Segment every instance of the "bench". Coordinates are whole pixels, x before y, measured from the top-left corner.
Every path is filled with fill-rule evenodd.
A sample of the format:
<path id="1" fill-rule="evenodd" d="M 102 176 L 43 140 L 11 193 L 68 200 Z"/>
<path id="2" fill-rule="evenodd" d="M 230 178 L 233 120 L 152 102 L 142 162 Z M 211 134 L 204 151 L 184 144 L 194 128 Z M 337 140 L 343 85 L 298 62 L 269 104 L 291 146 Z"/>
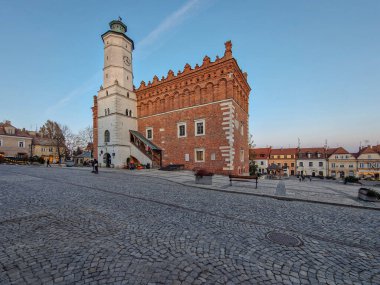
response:
<path id="1" fill-rule="evenodd" d="M 230 186 L 232 186 L 232 181 L 249 182 L 249 180 L 255 180 L 255 189 L 257 189 L 258 181 L 258 176 L 255 175 L 251 176 L 243 176 L 233 175 L 229 175 L 230 182 Z"/>
<path id="2" fill-rule="evenodd" d="M 164 167 L 163 167 L 159 169 L 165 171 L 171 171 L 182 170 L 186 167 L 185 166 L 184 164 L 170 164 Z"/>

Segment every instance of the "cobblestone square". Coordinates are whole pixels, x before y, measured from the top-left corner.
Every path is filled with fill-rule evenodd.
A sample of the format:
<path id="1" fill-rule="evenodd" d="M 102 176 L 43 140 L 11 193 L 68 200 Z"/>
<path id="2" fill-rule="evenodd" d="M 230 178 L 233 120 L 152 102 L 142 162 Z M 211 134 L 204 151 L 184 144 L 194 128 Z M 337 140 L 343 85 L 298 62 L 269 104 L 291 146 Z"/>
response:
<path id="1" fill-rule="evenodd" d="M 132 172 L 102 171 L 96 176 L 89 170 L 0 165 L 0 284 L 380 284 L 380 211 L 294 201 L 290 201 L 226 192 L 210 191 Z"/>

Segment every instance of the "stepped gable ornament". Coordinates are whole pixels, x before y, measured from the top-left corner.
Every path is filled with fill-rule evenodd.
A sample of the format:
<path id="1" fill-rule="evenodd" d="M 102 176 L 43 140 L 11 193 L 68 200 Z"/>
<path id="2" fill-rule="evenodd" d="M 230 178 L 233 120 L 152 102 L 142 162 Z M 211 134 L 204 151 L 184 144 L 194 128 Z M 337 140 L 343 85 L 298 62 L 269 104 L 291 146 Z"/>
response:
<path id="1" fill-rule="evenodd" d="M 185 64 L 187 65 L 185 65 L 183 73 L 188 72 L 192 70 L 190 65 L 187 63 Z"/>
<path id="2" fill-rule="evenodd" d="M 170 69 L 168 72 L 167 79 L 171 79 L 175 77 L 174 72 Z"/>
<path id="3" fill-rule="evenodd" d="M 211 62 L 210 58 L 206 55 L 203 59 L 203 62 L 202 66 L 205 66 L 211 63 Z"/>
<path id="4" fill-rule="evenodd" d="M 156 74 L 153 78 L 153 80 L 152 84 L 154 85 L 158 83 L 159 81 L 158 77 L 157 76 Z"/>
<path id="5" fill-rule="evenodd" d="M 232 43 L 229 39 L 229 41 L 225 42 L 225 51 L 224 56 L 227 58 L 231 58 L 232 56 Z"/>

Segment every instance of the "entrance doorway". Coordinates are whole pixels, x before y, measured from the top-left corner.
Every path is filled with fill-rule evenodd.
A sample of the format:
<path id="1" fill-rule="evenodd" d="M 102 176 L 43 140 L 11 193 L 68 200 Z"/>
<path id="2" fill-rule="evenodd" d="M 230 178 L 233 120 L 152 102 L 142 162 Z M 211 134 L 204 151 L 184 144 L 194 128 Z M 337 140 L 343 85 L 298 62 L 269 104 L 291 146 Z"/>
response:
<path id="1" fill-rule="evenodd" d="M 105 163 L 106 167 L 110 167 L 111 163 L 111 155 L 109 153 L 105 153 L 103 156 L 103 162 Z"/>

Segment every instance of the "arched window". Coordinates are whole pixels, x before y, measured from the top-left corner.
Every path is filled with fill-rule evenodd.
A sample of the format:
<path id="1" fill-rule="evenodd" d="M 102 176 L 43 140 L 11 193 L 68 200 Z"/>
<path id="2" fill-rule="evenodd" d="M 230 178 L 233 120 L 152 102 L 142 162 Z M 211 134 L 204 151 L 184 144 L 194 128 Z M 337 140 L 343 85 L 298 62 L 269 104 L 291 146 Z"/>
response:
<path id="1" fill-rule="evenodd" d="M 132 117 L 132 110 L 129 111 L 129 116 Z"/>
<path id="2" fill-rule="evenodd" d="M 104 142 L 110 142 L 110 133 L 107 129 L 104 134 Z"/>
<path id="3" fill-rule="evenodd" d="M 107 108 L 108 116 L 110 114 L 110 110 L 111 109 Z"/>
<path id="4" fill-rule="evenodd" d="M 125 114 L 127 117 L 129 113 L 128 114 L 128 110 L 127 108 Z"/>
<path id="5" fill-rule="evenodd" d="M 108 96 L 109 95 L 107 90 L 106 92 L 106 96 Z"/>
<path id="6" fill-rule="evenodd" d="M 107 111 L 108 110 L 104 109 L 105 113 L 105 115 L 107 115 Z"/>
<path id="7" fill-rule="evenodd" d="M 129 92 L 127 92 L 127 98 L 129 98 Z"/>

